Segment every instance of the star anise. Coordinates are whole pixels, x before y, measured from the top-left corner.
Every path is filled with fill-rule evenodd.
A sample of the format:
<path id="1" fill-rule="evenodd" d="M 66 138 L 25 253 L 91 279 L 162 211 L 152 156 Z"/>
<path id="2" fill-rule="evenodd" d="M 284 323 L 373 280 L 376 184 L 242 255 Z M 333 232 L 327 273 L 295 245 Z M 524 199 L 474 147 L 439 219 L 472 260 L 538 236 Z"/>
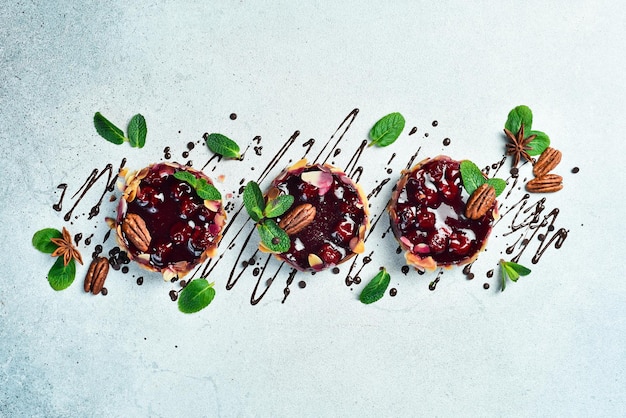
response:
<path id="1" fill-rule="evenodd" d="M 513 155 L 514 160 L 513 167 L 516 167 L 519 162 L 521 157 L 524 157 L 527 161 L 532 163 L 533 161 L 527 151 L 533 149 L 528 144 L 535 139 L 537 135 L 531 135 L 524 139 L 524 125 L 521 124 L 520 128 L 515 136 L 512 132 L 505 128 L 504 132 L 510 142 L 506 145 L 507 155 Z"/>
<path id="2" fill-rule="evenodd" d="M 65 227 L 63 227 L 62 234 L 62 238 L 51 238 L 50 241 L 57 245 L 58 247 L 52 254 L 53 257 L 59 256 L 63 256 L 64 265 L 67 266 L 72 259 L 76 259 L 82 266 L 83 263 L 81 255 L 78 251 L 74 246 L 72 242 L 72 238 L 69 232 Z"/>

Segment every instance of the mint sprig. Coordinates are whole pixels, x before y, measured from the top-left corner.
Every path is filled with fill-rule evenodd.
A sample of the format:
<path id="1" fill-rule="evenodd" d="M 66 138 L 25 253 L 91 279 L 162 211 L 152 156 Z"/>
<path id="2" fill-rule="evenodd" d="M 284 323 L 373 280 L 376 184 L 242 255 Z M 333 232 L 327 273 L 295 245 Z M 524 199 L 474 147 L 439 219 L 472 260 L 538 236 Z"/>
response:
<path id="1" fill-rule="evenodd" d="M 381 299 L 384 295 L 390 283 L 390 276 L 384 267 L 379 272 L 365 287 L 361 293 L 359 297 L 360 301 L 365 304 L 370 304 L 375 302 Z"/>
<path id="2" fill-rule="evenodd" d="M 478 166 L 474 163 L 468 160 L 465 160 L 460 162 L 460 169 L 463 185 L 468 194 L 471 195 L 479 187 L 483 184 L 486 183 L 494 188 L 497 196 L 498 196 L 503 192 L 506 187 L 506 183 L 503 179 L 497 178 L 492 178 L 486 179 Z"/>
<path id="3" fill-rule="evenodd" d="M 243 196 L 244 205 L 249 215 L 257 224 L 257 230 L 264 245 L 271 251 L 277 253 L 282 253 L 288 251 L 291 245 L 291 241 L 289 237 L 281 227 L 272 219 L 285 213 L 294 204 L 294 197 L 290 195 L 282 195 L 271 200 L 266 203 L 263 195 L 258 184 L 253 181 L 249 181 L 244 189 Z"/>
<path id="4" fill-rule="evenodd" d="M 370 131 L 369 135 L 371 140 L 370 146 L 372 145 L 376 145 L 380 147 L 385 147 L 395 142 L 402 132 L 405 126 L 405 119 L 400 113 L 395 112 L 387 115 L 377 121 Z"/>
<path id="5" fill-rule="evenodd" d="M 503 179 L 497 178 L 488 178 L 485 182 L 494 188 L 496 193 L 496 196 L 498 196 L 503 192 L 506 187 L 507 183 Z"/>
<path id="6" fill-rule="evenodd" d="M 511 110 L 508 115 L 507 120 L 505 124 L 505 128 L 514 134 L 518 133 L 522 125 L 524 126 L 524 134 L 525 138 L 535 135 L 537 136 L 526 145 L 528 146 L 527 153 L 531 156 L 536 156 L 541 154 L 546 148 L 550 146 L 550 140 L 547 134 L 541 131 L 532 130 L 533 116 L 531 109 L 528 106 L 520 105 Z"/>
<path id="7" fill-rule="evenodd" d="M 63 256 L 58 256 L 49 271 L 47 276 L 50 286 L 57 291 L 64 290 L 72 284 L 75 278 L 76 270 L 76 263 L 73 258 L 65 265 Z M 53 228 L 45 228 L 38 231 L 33 235 L 32 242 L 33 246 L 38 250 L 47 254 L 52 254 L 59 246 L 51 241 L 52 238 L 62 238 L 62 232 Z"/>
<path id="8" fill-rule="evenodd" d="M 74 259 L 71 259 L 67 265 L 64 264 L 63 257 L 58 257 L 48 273 L 48 280 L 51 287 L 57 291 L 63 290 L 69 287 L 74 282 L 76 271 L 76 264 Z"/>
<path id="9" fill-rule="evenodd" d="M 275 199 L 268 201 L 266 206 L 263 212 L 264 216 L 268 218 L 274 218 L 280 216 L 286 212 L 293 204 L 295 199 L 293 195 L 279 195 Z"/>
<path id="10" fill-rule="evenodd" d="M 203 178 L 198 178 L 193 174 L 187 171 L 183 170 L 179 170 L 174 173 L 174 177 L 189 184 L 193 187 L 200 198 L 204 200 L 214 201 L 218 201 L 222 199 L 221 193 L 217 189 L 216 187 L 209 183 Z"/>
<path id="11" fill-rule="evenodd" d="M 504 127 L 513 133 L 517 133 L 523 124 L 526 130 L 530 131 L 532 126 L 533 116 L 531 109 L 527 106 L 523 105 L 520 105 L 511 110 L 508 115 L 507 120 Z"/>
<path id="12" fill-rule="evenodd" d="M 223 156 L 226 158 L 237 159 L 241 160 L 240 148 L 238 144 L 229 138 L 221 134 L 217 133 L 212 133 L 206 137 L 206 144 L 209 149 L 216 154 Z"/>
<path id="13" fill-rule="evenodd" d="M 137 114 L 132 117 L 128 125 L 127 129 L 129 142 L 132 147 L 142 148 L 145 144 L 147 133 L 147 127 L 145 119 L 141 114 Z"/>
<path id="14" fill-rule="evenodd" d="M 245 208 L 249 215 L 255 222 L 259 222 L 263 219 L 264 215 L 265 205 L 265 201 L 262 193 L 258 184 L 253 181 L 247 183 L 244 189 L 243 196 L 243 200 Z"/>
<path id="15" fill-rule="evenodd" d="M 501 274 L 501 291 L 504 291 L 506 287 L 506 283 L 507 279 L 508 279 L 516 283 L 520 276 L 525 276 L 531 273 L 531 270 L 526 267 L 521 265 L 514 262 L 508 261 L 502 259 L 500 260 Z"/>
<path id="16" fill-rule="evenodd" d="M 282 253 L 288 251 L 291 245 L 290 237 L 283 231 L 273 219 L 265 218 L 258 226 L 258 233 L 263 243 L 271 250 L 278 253 Z"/>
<path id="17" fill-rule="evenodd" d="M 124 136 L 124 132 L 119 128 L 103 116 L 100 112 L 96 112 L 94 116 L 94 125 L 98 134 L 108 141 L 115 144 L 119 145 L 125 142 L 129 142 L 132 147 L 142 148 L 145 144 L 147 133 L 147 127 L 145 119 L 141 114 L 137 114 L 132 117 L 127 128 L 128 136 Z"/>
<path id="18" fill-rule="evenodd" d="M 33 234 L 32 242 L 33 246 L 38 250 L 44 253 L 52 253 L 59 247 L 50 240 L 53 238 L 61 238 L 63 234 L 59 230 L 52 228 L 45 228 Z"/>
<path id="19" fill-rule="evenodd" d="M 189 314 L 197 312 L 207 307 L 211 303 L 215 296 L 214 283 L 209 283 L 205 278 L 199 278 L 188 283 L 181 291 L 178 300 L 178 307 L 181 312 Z"/>

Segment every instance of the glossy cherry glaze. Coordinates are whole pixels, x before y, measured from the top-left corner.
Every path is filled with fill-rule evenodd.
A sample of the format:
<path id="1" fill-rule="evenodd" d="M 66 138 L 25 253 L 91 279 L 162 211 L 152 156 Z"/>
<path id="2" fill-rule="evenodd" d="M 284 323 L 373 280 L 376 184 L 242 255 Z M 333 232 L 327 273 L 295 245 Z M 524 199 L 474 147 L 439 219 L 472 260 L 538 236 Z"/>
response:
<path id="1" fill-rule="evenodd" d="M 118 212 L 118 224 L 122 224 L 126 215 L 132 213 L 142 217 L 151 236 L 150 248 L 144 253 L 139 250 L 118 231 L 118 235 L 132 258 L 156 271 L 170 270 L 181 278 L 193 266 L 204 260 L 208 256 L 212 256 L 221 237 L 221 231 L 226 217 L 220 201 L 205 201 L 199 197 L 195 189 L 188 183 L 175 177 L 174 172 L 184 170 L 190 172 L 197 178 L 203 178 L 210 183 L 210 179 L 200 172 L 174 163 L 163 163 L 153 165 L 139 172 L 128 186 Z M 128 189 L 134 189 L 134 198 L 127 198 Z"/>
<path id="2" fill-rule="evenodd" d="M 471 220 L 465 216 L 466 205 L 468 196 L 463 187 L 460 171 L 460 163 L 445 156 L 440 156 L 433 159 L 424 160 L 401 177 L 388 208 L 393 232 L 406 254 L 407 262 L 419 269 L 433 270 L 437 267 L 445 267 L 465 264 L 472 261 L 484 247 L 492 228 L 493 222 L 497 217 L 497 201 L 485 215 L 477 220 Z"/>
<path id="3" fill-rule="evenodd" d="M 282 216 L 284 217 L 301 204 L 308 203 L 315 207 L 316 213 L 313 222 L 300 231 L 290 236 L 291 244 L 289 251 L 276 256 L 300 270 L 319 271 L 340 264 L 363 250 L 363 241 L 365 232 L 369 225 L 367 201 L 359 187 L 344 173 L 330 165 L 308 165 L 301 163 L 288 169 L 274 180 L 268 194 L 273 195 L 288 194 L 294 196 L 294 205 Z"/>

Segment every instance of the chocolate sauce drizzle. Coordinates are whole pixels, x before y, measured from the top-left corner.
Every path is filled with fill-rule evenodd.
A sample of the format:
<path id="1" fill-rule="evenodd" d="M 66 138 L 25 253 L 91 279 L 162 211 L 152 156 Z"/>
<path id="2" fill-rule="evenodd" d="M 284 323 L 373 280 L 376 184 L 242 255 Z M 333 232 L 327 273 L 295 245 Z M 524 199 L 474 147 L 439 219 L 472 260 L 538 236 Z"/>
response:
<path id="1" fill-rule="evenodd" d="M 67 188 L 68 185 L 65 183 L 61 183 L 56 187 L 62 190 L 62 192 L 59 201 L 55 204 L 51 207 L 56 211 L 61 211 L 62 209 L 62 202 L 66 192 Z"/>
<path id="2" fill-rule="evenodd" d="M 70 220 L 73 212 L 77 206 L 82 200 L 90 189 L 94 186 L 103 175 L 107 173 L 107 181 L 98 201 L 91 209 L 89 213 L 88 220 L 99 214 L 100 210 L 100 206 L 103 200 L 104 196 L 107 192 L 113 192 L 116 180 L 117 180 L 117 173 L 113 176 L 112 168 L 112 164 L 108 163 L 102 171 L 94 169 L 85 182 L 80 187 L 76 193 L 70 198 L 75 199 L 80 192 L 80 197 L 76 199 L 74 204 L 69 211 L 65 214 L 64 218 L 65 222 Z M 60 210 L 65 192 L 65 188 L 60 200 L 53 208 Z M 127 159 L 123 158 L 118 171 L 122 169 L 126 162 Z M 64 185 L 58 185 L 59 188 Z"/>
<path id="3" fill-rule="evenodd" d="M 222 250 L 217 256 L 201 265 L 187 278 L 187 282 L 196 277 L 207 277 L 217 273 L 216 266 L 221 271 L 228 271 L 225 288 L 230 291 L 239 283 L 250 283 L 242 279 L 247 271 L 252 273 L 244 277 L 255 279 L 250 298 L 250 305 L 257 305 L 268 293 L 274 282 L 284 280 L 281 303 L 285 303 L 291 292 L 291 287 L 299 272 L 270 255 L 259 252 L 254 222 L 248 216 L 240 199 L 244 185 L 251 177 L 263 187 L 262 183 L 272 174 L 293 162 L 287 155 L 300 138 L 300 130 L 295 130 L 269 160 L 265 157 L 266 164 L 262 166 L 251 164 L 250 173 L 260 172 L 255 176 L 244 175 L 239 182 L 240 188 L 229 196 L 229 219 L 223 231 Z M 508 191 L 500 200 L 501 217 L 494 227 L 499 223 L 509 222 L 507 231 L 501 235 L 513 239 L 506 249 L 507 254 L 514 254 L 511 261 L 518 261 L 526 251 L 534 251 L 531 262 L 535 265 L 550 247 L 561 248 L 570 230 L 555 227 L 560 209 L 546 209 L 546 197 L 533 202 L 529 194 L 507 206 L 508 200 L 520 182 L 519 171 L 512 171 L 506 180 Z M 357 183 L 365 173 L 364 167 L 359 163 L 367 147 L 368 140 L 348 140 L 348 133 L 360 111 L 356 107 L 347 115 L 328 139 L 322 143 L 313 138 L 301 141 L 302 153 L 301 158 L 308 158 L 315 148 L 320 148 L 311 162 L 325 163 L 332 159 L 332 164 L 341 167 Z M 71 198 L 75 202 L 63 218 L 69 221 L 78 205 L 92 188 L 104 177 L 105 181 L 97 203 L 89 210 L 89 220 L 99 214 L 104 195 L 113 191 L 117 177 L 112 164 L 107 164 L 101 171 L 95 168 Z M 364 269 L 372 262 L 375 250 L 371 250 L 367 255 L 356 255 L 343 270 L 345 286 L 350 287 L 361 282 Z M 389 176 L 381 180 L 367 195 L 368 199 L 390 195 L 396 184 Z M 385 206 L 379 212 L 370 215 L 371 226 L 365 237 L 366 243 L 382 219 L 387 219 Z M 509 159 L 504 155 L 499 161 L 487 166 L 483 170 L 489 177 L 495 177 Z M 217 155 L 211 155 L 201 169 L 214 172 L 223 159 Z M 417 149 L 405 162 L 397 163 L 408 170 L 414 165 L 422 149 L 419 145 Z M 237 251 L 233 265 L 228 269 L 220 268 L 224 260 L 225 251 Z M 52 206 L 55 211 L 60 211 L 69 185 L 62 183 L 56 187 L 62 191 L 58 202 Z M 253 158 L 261 157 L 261 136 L 255 136 L 251 142 L 255 144 Z M 463 267 L 463 273 L 468 280 L 474 279 L 473 263 Z M 442 268 L 428 286 L 431 291 L 436 289 L 443 273 Z M 391 164 L 397 157 L 395 152 L 388 156 L 386 170 L 393 172 Z M 187 142 L 185 159 L 194 148 L 193 142 Z M 98 256 L 103 250 L 102 245 L 96 245 L 93 257 Z M 165 159 L 171 158 L 171 147 L 163 149 Z M 408 275 L 410 268 L 404 264 L 401 270 L 404 275 Z M 118 269 L 127 261 L 123 258 L 115 263 Z M 117 173 L 126 165 L 126 159 L 122 159 Z M 83 241 L 85 245 L 90 245 L 93 234 Z M 386 231 L 380 231 L 383 239 L 390 231 L 388 225 Z M 171 298 L 175 301 L 179 292 L 172 291 Z M 307 282 L 300 279 L 299 287 L 303 289 Z M 335 159 L 348 160 L 343 164 L 335 163 Z M 143 276 L 136 279 L 138 285 L 143 284 Z M 414 126 L 408 134 L 413 135 L 418 129 Z M 347 146 L 355 142 L 357 146 L 351 150 Z M 110 237 L 110 229 L 105 236 L 103 243 Z M 493 269 L 487 273 L 488 278 L 493 276 Z M 238 219 L 243 210 L 245 220 Z M 119 258 L 117 251 L 112 258 Z M 445 146 L 450 144 L 446 138 Z M 336 268 L 333 273 L 341 272 Z"/>

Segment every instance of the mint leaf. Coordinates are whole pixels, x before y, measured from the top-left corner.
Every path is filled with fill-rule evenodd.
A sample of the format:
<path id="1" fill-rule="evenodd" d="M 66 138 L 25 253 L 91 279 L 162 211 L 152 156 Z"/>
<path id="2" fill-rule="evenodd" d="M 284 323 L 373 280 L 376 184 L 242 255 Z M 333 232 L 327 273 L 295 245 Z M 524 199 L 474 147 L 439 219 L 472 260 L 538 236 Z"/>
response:
<path id="1" fill-rule="evenodd" d="M 131 146 L 134 147 L 142 148 L 145 144 L 147 133 L 147 128 L 145 118 L 140 114 L 135 114 L 130 121 L 127 129 L 128 137 Z"/>
<path id="2" fill-rule="evenodd" d="M 94 125 L 98 134 L 108 141 L 118 145 L 123 143 L 126 139 L 123 133 L 124 132 L 104 117 L 100 112 L 96 112 L 94 116 Z"/>
<path id="3" fill-rule="evenodd" d="M 193 174 L 185 170 L 176 171 L 173 175 L 176 178 L 182 181 L 189 183 L 193 187 L 200 198 L 204 200 L 211 200 L 216 201 L 222 199 L 221 193 L 219 191 L 215 186 L 209 183 L 206 179 L 202 178 L 198 178 Z"/>
<path id="4" fill-rule="evenodd" d="M 221 134 L 217 133 L 213 133 L 208 135 L 206 139 L 206 143 L 209 149 L 216 154 L 224 156 L 226 158 L 241 159 L 240 149 L 237 143 L 225 136 Z"/>
<path id="5" fill-rule="evenodd" d="M 258 226 L 258 231 L 263 244 L 271 251 L 275 253 L 283 253 L 289 250 L 291 246 L 291 241 L 289 237 L 283 229 L 281 229 L 275 221 L 271 219 L 264 219 Z"/>
<path id="6" fill-rule="evenodd" d="M 294 201 L 294 196 L 290 195 L 278 195 L 275 199 L 268 201 L 266 207 L 264 211 L 264 216 L 268 218 L 274 218 L 279 216 L 285 213 L 292 205 Z"/>
<path id="7" fill-rule="evenodd" d="M 506 188 L 507 184 L 503 179 L 497 178 L 490 178 L 486 180 L 486 183 L 493 187 L 495 189 L 496 197 L 500 195 L 504 190 Z"/>
<path id="8" fill-rule="evenodd" d="M 177 171 L 172 175 L 176 178 L 182 181 L 189 183 L 191 186 L 195 188 L 198 179 L 195 175 L 189 172 L 184 170 L 179 170 L 181 171 Z"/>
<path id="9" fill-rule="evenodd" d="M 375 145 L 382 147 L 387 146 L 395 142 L 402 132 L 405 126 L 405 119 L 400 113 L 397 112 L 386 115 L 377 122 L 375 124 L 370 131 L 369 135 L 371 140 L 370 146 Z"/>
<path id="10" fill-rule="evenodd" d="M 529 155 L 534 156 L 540 155 L 544 150 L 550 146 L 550 140 L 548 136 L 544 132 L 538 131 L 530 131 L 526 134 L 529 136 L 534 135 L 538 135 L 533 140 L 528 143 L 528 145 L 531 148 L 527 151 Z"/>
<path id="11" fill-rule="evenodd" d="M 499 178 L 494 178 L 486 179 L 481 171 L 476 164 L 468 160 L 463 160 L 460 164 L 460 169 L 463 185 L 469 195 L 471 196 L 475 190 L 483 184 L 487 183 L 495 189 L 496 196 L 499 196 L 503 192 L 507 185 L 505 181 Z"/>
<path id="12" fill-rule="evenodd" d="M 518 132 L 522 124 L 524 125 L 525 132 L 529 132 L 531 130 L 533 118 L 532 112 L 529 107 L 524 105 L 521 105 L 516 107 L 509 112 L 507 120 L 504 127 L 514 134 Z"/>
<path id="13" fill-rule="evenodd" d="M 361 293 L 359 298 L 362 303 L 366 304 L 370 304 L 379 300 L 383 297 L 389 285 L 390 281 L 390 276 L 384 267 L 365 287 Z"/>
<path id="14" fill-rule="evenodd" d="M 507 278 L 516 283 L 520 276 L 525 276 L 531 273 L 531 270 L 526 267 L 521 265 L 514 262 L 508 262 L 502 259 L 500 260 L 501 272 L 501 291 L 504 291 L 506 287 L 506 280 Z"/>
<path id="15" fill-rule="evenodd" d="M 178 307 L 181 312 L 189 314 L 197 312 L 207 307 L 212 301 L 215 295 L 215 290 L 213 287 L 214 283 L 209 283 L 205 278 L 199 278 L 192 281 L 186 285 L 180 293 L 178 300 Z"/>
<path id="16" fill-rule="evenodd" d="M 244 205 L 249 215 L 255 222 L 259 222 L 264 217 L 263 214 L 265 210 L 265 201 L 262 193 L 257 183 L 253 181 L 249 181 L 246 186 L 243 193 L 243 199 Z"/>
<path id="17" fill-rule="evenodd" d="M 211 184 L 207 182 L 204 178 L 200 178 L 196 183 L 195 188 L 197 193 L 200 198 L 204 200 L 217 201 L 222 199 L 221 193 Z"/>
<path id="18" fill-rule="evenodd" d="M 463 160 L 460 164 L 460 169 L 463 185 L 469 195 L 472 195 L 473 192 L 484 183 L 487 182 L 482 172 L 478 166 L 472 162 L 468 160 Z"/>
<path id="19" fill-rule="evenodd" d="M 64 265 L 63 257 L 57 257 L 55 262 L 49 271 L 48 278 L 49 283 L 52 288 L 57 291 L 64 290 L 72 284 L 75 278 L 76 268 L 75 260 L 71 259 L 67 266 Z"/>
<path id="20" fill-rule="evenodd" d="M 517 277 L 521 276 L 525 276 L 531 273 L 531 270 L 524 266 L 516 263 L 514 262 L 505 262 L 506 266 L 514 271 L 517 275 Z"/>
<path id="21" fill-rule="evenodd" d="M 59 247 L 51 241 L 51 238 L 62 238 L 62 234 L 59 230 L 52 228 L 46 228 L 36 232 L 33 236 L 32 241 L 33 246 L 38 250 L 42 252 L 51 254 Z"/>

